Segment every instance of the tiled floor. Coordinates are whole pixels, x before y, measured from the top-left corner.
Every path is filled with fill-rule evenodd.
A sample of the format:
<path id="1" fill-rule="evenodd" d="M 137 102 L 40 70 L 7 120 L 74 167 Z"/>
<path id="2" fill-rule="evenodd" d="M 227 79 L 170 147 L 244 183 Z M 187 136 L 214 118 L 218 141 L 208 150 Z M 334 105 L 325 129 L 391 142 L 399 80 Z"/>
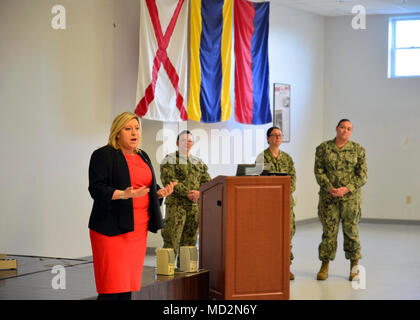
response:
<path id="1" fill-rule="evenodd" d="M 359 261 L 365 276 L 365 281 L 358 282 L 358 287 L 348 280 L 350 265 L 344 256 L 342 231 L 340 230 L 338 241 L 338 248 L 336 258 L 330 265 L 329 278 L 325 281 L 316 281 L 316 274 L 321 266 L 318 257 L 318 246 L 321 239 L 321 226 L 319 222 L 314 222 L 309 224 L 297 225 L 296 232 L 293 242 L 293 251 L 295 258 L 291 267 L 296 279 L 290 283 L 290 300 L 397 300 L 401 299 L 414 300 L 420 300 L 420 225 L 360 223 L 360 234 L 363 259 Z M 15 278 L 16 274 L 4 275 L 0 281 L 0 299 L 33 299 L 35 294 L 35 299 L 78 299 L 96 296 L 92 266 L 89 259 L 73 260 L 20 257 L 19 271 L 2 271 L 27 275 Z M 63 291 L 51 289 L 51 281 L 54 276 L 49 269 L 57 263 L 66 267 L 67 289 Z M 145 266 L 156 267 L 156 256 L 146 256 Z"/>
<path id="2" fill-rule="evenodd" d="M 365 272 L 365 282 L 352 283 L 348 279 L 350 268 L 350 262 L 345 259 L 343 248 L 343 238 L 341 226 L 338 238 L 338 247 L 335 260 L 330 263 L 329 278 L 325 281 L 316 281 L 316 274 L 319 270 L 321 264 L 318 258 L 318 248 L 321 238 L 322 231 L 320 222 L 314 222 L 309 224 L 297 225 L 293 243 L 294 261 L 290 269 L 295 275 L 295 280 L 290 283 L 290 300 L 377 300 L 420 299 L 420 225 L 385 224 L 371 223 L 359 223 L 363 259 L 359 262 Z M 146 256 L 145 265 L 156 266 L 155 256 Z"/>
<path id="3" fill-rule="evenodd" d="M 92 298 L 97 296 L 94 280 L 92 263 L 88 260 L 83 260 L 71 259 L 73 260 L 36 257 L 13 256 L 9 255 L 8 258 L 13 258 L 18 260 L 18 270 L 4 270 L 0 271 L 0 300 L 75 300 Z M 52 272 L 54 266 L 59 266 L 61 269 L 55 273 Z"/>
<path id="4" fill-rule="evenodd" d="M 351 264 L 344 258 L 342 229 L 340 229 L 336 259 L 330 263 L 329 278 L 325 281 L 317 281 L 316 276 L 321 264 L 318 258 L 318 246 L 320 242 L 322 232 L 320 223 L 317 222 L 297 227 L 293 241 L 295 258 L 291 269 L 296 278 L 291 284 L 290 291 L 292 300 L 337 300 L 379 300 L 420 299 L 420 225 L 415 225 L 360 223 L 360 235 L 363 259 L 359 262 L 365 272 L 365 282 L 360 282 L 358 287 L 352 284 L 348 279 Z"/>

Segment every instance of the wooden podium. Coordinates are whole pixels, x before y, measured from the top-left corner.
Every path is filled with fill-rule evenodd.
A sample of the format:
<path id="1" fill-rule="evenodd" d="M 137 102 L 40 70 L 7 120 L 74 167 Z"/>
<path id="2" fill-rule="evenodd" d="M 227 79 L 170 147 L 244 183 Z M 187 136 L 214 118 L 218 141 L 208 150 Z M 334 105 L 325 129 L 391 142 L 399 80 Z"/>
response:
<path id="1" fill-rule="evenodd" d="M 210 271 L 209 289 L 211 298 L 217 299 L 236 300 L 261 299 L 266 300 L 289 299 L 290 247 L 290 176 L 243 176 L 235 177 L 219 176 L 200 188 L 201 197 L 200 212 L 200 249 L 199 253 L 200 269 L 206 269 Z"/>

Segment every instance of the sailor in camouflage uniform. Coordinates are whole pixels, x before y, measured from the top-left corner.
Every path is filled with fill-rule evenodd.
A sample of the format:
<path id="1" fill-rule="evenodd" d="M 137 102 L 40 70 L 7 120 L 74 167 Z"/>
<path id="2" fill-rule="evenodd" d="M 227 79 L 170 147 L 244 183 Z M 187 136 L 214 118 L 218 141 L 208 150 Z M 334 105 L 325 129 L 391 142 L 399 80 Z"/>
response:
<path id="1" fill-rule="evenodd" d="M 202 160 L 197 157 L 190 155 L 190 150 L 193 145 L 193 139 L 191 134 L 188 130 L 184 130 L 178 135 L 177 140 L 178 151 L 167 155 L 164 159 L 160 167 L 161 182 L 174 181 L 178 182 L 172 194 L 166 198 L 166 212 L 164 222 L 164 226 L 161 232 L 164 243 L 164 248 L 173 248 L 176 257 L 180 246 L 196 246 L 199 226 L 199 202 L 200 194 L 199 190 L 201 185 L 211 180 L 207 166 Z M 180 263 L 178 258 L 178 268 Z"/>
<path id="2" fill-rule="evenodd" d="M 292 239 L 295 233 L 295 216 L 293 208 L 295 205 L 293 194 L 296 188 L 296 174 L 293 161 L 290 155 L 280 150 L 279 147 L 282 142 L 282 135 L 281 130 L 277 127 L 271 127 L 267 132 L 267 140 L 269 147 L 257 156 L 256 163 L 264 163 L 265 168 L 269 163 L 270 167 L 270 172 L 277 173 L 287 173 L 291 178 L 291 194 L 290 225 L 290 265 L 294 257 L 292 251 Z M 294 280 L 294 276 L 292 272 L 290 272 L 290 280 Z"/>
<path id="3" fill-rule="evenodd" d="M 324 142 L 316 148 L 315 165 L 314 169 L 317 182 L 320 186 L 319 196 L 318 213 L 323 229 L 322 240 L 319 246 L 319 258 L 322 262 L 321 268 L 317 275 L 317 280 L 325 280 L 328 276 L 329 261 L 334 260 L 337 247 L 337 238 L 339 226 L 341 220 L 344 237 L 345 258 L 351 260 L 349 281 L 358 274 L 357 270 L 358 260 L 362 258 L 358 227 L 361 216 L 361 188 L 367 181 L 367 168 L 365 150 L 360 144 L 349 140 L 352 130 L 352 123 L 347 119 L 342 119 L 336 127 L 337 134 L 335 139 Z"/>

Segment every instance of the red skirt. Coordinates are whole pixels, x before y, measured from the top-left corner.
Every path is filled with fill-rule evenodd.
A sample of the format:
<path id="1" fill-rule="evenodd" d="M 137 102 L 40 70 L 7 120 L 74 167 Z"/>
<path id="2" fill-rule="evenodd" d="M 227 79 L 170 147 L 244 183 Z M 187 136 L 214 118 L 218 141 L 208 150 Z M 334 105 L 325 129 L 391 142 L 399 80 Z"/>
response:
<path id="1" fill-rule="evenodd" d="M 114 236 L 109 236 L 103 235 L 90 229 L 90 236 L 93 256 L 96 287 L 98 293 L 117 293 L 133 291 L 139 291 L 141 287 L 141 282 L 143 266 L 146 250 L 147 241 L 148 224 L 135 225 L 135 231 L 120 235 Z"/>
<path id="2" fill-rule="evenodd" d="M 148 210 L 149 199 L 148 194 L 142 197 L 133 199 L 134 211 L 134 231 L 115 236 L 107 236 L 90 230 L 90 236 L 92 248 L 94 271 L 97 292 L 101 294 L 119 293 L 140 290 L 143 266 L 146 251 L 149 215 Z M 132 185 L 136 189 L 142 185 L 150 185 L 152 178 L 149 167 L 143 162 L 139 156 L 126 156 L 127 161 L 129 168 Z"/>

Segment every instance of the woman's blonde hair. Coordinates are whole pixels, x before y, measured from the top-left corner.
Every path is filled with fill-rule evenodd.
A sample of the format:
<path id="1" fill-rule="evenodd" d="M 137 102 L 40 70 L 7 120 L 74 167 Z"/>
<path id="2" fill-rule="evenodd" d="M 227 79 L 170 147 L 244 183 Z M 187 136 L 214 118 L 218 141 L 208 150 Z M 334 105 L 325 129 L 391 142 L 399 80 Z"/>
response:
<path id="1" fill-rule="evenodd" d="M 113 120 L 113 122 L 111 126 L 110 133 L 108 141 L 108 145 L 109 145 L 118 150 L 120 147 L 117 136 L 127 123 L 133 119 L 137 120 L 140 126 L 140 131 L 141 129 L 141 123 L 138 116 L 136 114 L 129 112 L 124 112 L 120 114 Z M 138 147 L 137 146 L 137 151 L 140 151 L 140 143 Z"/>

